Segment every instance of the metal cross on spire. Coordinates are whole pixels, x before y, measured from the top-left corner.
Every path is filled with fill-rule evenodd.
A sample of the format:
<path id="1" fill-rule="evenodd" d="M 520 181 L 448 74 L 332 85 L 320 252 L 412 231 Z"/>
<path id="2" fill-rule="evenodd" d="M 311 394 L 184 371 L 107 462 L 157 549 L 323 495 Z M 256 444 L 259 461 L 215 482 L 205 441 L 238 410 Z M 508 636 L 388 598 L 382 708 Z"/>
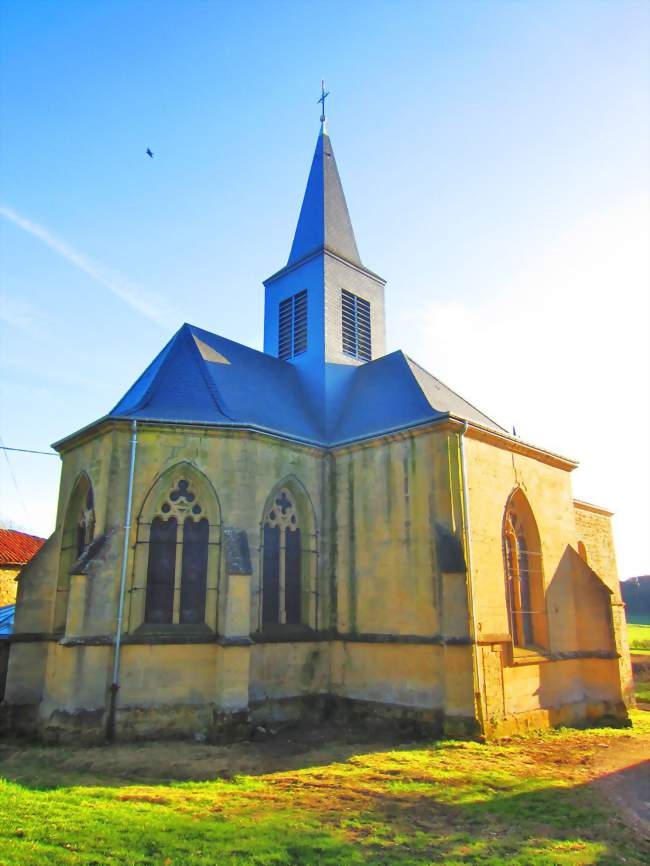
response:
<path id="1" fill-rule="evenodd" d="M 325 90 L 324 79 L 321 82 L 321 96 L 317 102 L 322 104 L 322 110 L 320 120 L 321 123 L 324 124 L 326 120 L 325 109 L 325 102 L 326 98 L 330 95 L 328 91 Z"/>

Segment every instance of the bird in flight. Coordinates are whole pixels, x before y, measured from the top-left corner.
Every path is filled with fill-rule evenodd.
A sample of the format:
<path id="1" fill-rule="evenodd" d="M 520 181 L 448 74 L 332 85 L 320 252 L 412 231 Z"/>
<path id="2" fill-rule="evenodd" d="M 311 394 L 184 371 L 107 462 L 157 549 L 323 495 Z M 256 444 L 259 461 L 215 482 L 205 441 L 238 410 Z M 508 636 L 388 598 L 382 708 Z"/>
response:
<path id="1" fill-rule="evenodd" d="M 146 154 L 151 158 L 153 158 L 154 154 L 149 148 L 146 149 Z"/>

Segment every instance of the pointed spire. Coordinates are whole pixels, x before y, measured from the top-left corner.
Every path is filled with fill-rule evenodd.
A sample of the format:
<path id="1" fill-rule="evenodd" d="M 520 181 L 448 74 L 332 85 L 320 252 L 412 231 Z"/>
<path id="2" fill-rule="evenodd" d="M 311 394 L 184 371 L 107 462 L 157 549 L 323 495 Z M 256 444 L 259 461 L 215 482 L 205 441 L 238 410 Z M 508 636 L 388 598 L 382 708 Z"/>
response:
<path id="1" fill-rule="evenodd" d="M 359 254 L 329 135 L 323 119 L 319 134 L 288 264 L 293 264 L 308 255 L 321 249 L 326 249 L 357 265 L 361 265 Z"/>

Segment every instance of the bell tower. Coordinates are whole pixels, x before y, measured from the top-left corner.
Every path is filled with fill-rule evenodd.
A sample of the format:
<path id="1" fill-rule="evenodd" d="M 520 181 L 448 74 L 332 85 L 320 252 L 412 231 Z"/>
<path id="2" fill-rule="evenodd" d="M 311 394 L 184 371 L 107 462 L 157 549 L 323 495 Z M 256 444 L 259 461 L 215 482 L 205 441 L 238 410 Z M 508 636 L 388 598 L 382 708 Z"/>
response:
<path id="1" fill-rule="evenodd" d="M 385 354 L 384 280 L 363 265 L 360 258 L 330 138 L 323 115 L 303 201 L 287 265 L 265 281 L 265 306 L 264 351 L 294 364 L 314 387 L 325 385 L 330 365 L 355 367 Z M 327 95 L 323 89 L 322 104 Z"/>

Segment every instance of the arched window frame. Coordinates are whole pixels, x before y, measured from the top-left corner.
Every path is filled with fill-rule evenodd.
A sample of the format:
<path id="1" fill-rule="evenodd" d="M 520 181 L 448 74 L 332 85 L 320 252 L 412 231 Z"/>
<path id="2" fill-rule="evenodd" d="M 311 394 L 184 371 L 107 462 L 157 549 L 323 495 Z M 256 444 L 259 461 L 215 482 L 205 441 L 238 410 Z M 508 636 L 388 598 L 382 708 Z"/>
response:
<path id="1" fill-rule="evenodd" d="M 288 476 L 276 484 L 265 503 L 260 524 L 260 556 L 257 621 L 259 632 L 288 631 L 298 628 L 318 629 L 319 619 L 318 566 L 318 534 L 314 508 L 307 490 L 295 476 Z M 296 520 L 296 528 L 300 529 L 300 542 L 299 557 L 300 567 L 299 622 L 287 622 L 287 574 L 286 570 L 287 532 L 291 533 L 291 519 L 294 515 Z M 277 527 L 279 531 L 278 556 L 279 563 L 278 574 L 279 589 L 277 617 L 274 622 L 265 617 L 265 557 L 269 555 L 265 547 L 265 526 Z M 292 503 L 283 516 L 281 503 L 284 495 Z"/>
<path id="2" fill-rule="evenodd" d="M 548 622 L 541 541 L 535 518 L 527 498 L 521 488 L 516 488 L 510 496 L 504 513 L 502 533 L 506 598 L 509 627 L 514 647 L 548 649 Z"/>
<path id="3" fill-rule="evenodd" d="M 62 531 L 56 594 L 53 618 L 53 632 L 62 634 L 66 629 L 70 588 L 70 576 L 75 565 L 84 554 L 94 539 L 96 518 L 95 517 L 93 485 L 88 474 L 84 471 L 77 476 L 69 496 L 62 527 Z"/>
<path id="4" fill-rule="evenodd" d="M 170 467 L 156 479 L 146 495 L 137 517 L 132 579 L 130 589 L 129 632 L 141 627 L 157 631 L 176 631 L 191 628 L 188 624 L 181 622 L 181 609 L 183 565 L 183 556 L 185 544 L 185 521 L 189 519 L 196 523 L 207 518 L 208 526 L 208 545 L 204 622 L 199 624 L 216 632 L 218 627 L 218 602 L 221 567 L 221 544 L 222 524 L 220 503 L 213 485 L 201 470 L 187 462 L 181 462 Z M 149 558 L 152 530 L 156 518 L 177 521 L 175 544 L 173 597 L 171 623 L 146 623 Z M 191 502 L 187 502 L 182 495 L 177 498 L 173 507 L 166 512 L 165 507 L 172 504 L 171 494 L 186 489 L 195 497 Z M 197 515 L 191 513 L 195 503 L 200 505 L 201 513 Z"/>

